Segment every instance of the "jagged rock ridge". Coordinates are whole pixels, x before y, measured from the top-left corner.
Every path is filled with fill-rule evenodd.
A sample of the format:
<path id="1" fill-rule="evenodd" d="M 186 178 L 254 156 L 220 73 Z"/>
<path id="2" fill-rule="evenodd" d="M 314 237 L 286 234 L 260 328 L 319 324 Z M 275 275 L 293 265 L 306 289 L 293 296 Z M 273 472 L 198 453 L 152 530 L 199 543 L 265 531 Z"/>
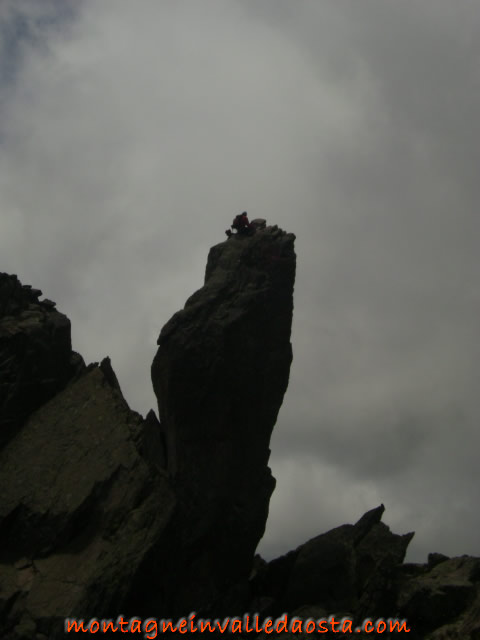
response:
<path id="1" fill-rule="evenodd" d="M 339 526 L 268 563 L 252 555 L 264 529 L 274 483 L 268 465 L 270 435 L 287 385 L 291 359 L 290 330 L 295 259 L 292 235 L 270 226 L 251 237 L 233 237 L 210 250 L 204 285 L 162 330 L 151 374 L 159 404 L 161 424 L 152 411 L 144 419 L 128 407 L 108 359 L 87 367 L 70 348 L 70 323 L 49 300 L 38 301 L 42 292 L 20 284 L 15 276 L 0 275 L 0 508 L 0 635 L 3 640 L 56 640 L 63 637 L 64 617 L 173 616 L 195 610 L 205 615 L 238 615 L 258 611 L 261 615 L 350 616 L 359 621 L 368 616 L 407 618 L 413 640 L 478 640 L 480 636 L 480 558 L 450 558 L 432 553 L 426 565 L 402 564 L 412 534 L 394 535 L 381 521 L 383 506 L 366 513 L 356 524 Z"/>

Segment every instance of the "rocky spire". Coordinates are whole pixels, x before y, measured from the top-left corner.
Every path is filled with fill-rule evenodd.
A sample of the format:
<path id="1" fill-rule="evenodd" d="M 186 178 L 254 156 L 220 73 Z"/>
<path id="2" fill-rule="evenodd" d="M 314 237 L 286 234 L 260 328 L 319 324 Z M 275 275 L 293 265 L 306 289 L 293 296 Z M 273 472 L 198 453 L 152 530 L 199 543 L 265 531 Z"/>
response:
<path id="1" fill-rule="evenodd" d="M 270 499 L 275 483 L 268 466 L 270 437 L 287 387 L 292 354 L 290 341 L 295 270 L 294 236 L 274 227 L 268 227 L 250 236 L 234 236 L 210 249 L 203 288 L 189 298 L 183 310 L 176 313 L 162 330 L 158 342 L 160 346 L 152 366 L 152 381 L 158 400 L 161 424 L 166 433 L 168 467 L 174 479 L 179 498 L 176 527 L 182 548 L 192 549 L 179 573 L 189 588 L 179 604 L 188 609 L 212 600 L 230 584 L 248 575 L 256 546 L 264 533 Z"/>

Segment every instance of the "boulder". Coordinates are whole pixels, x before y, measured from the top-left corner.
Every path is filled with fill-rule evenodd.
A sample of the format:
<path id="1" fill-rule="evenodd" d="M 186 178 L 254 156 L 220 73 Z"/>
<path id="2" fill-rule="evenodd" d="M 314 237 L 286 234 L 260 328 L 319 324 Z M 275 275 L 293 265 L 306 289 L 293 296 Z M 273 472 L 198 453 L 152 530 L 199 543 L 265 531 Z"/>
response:
<path id="1" fill-rule="evenodd" d="M 264 230 L 266 227 L 266 219 L 260 218 L 256 218 L 251 221 L 251 226 L 256 230 Z"/>

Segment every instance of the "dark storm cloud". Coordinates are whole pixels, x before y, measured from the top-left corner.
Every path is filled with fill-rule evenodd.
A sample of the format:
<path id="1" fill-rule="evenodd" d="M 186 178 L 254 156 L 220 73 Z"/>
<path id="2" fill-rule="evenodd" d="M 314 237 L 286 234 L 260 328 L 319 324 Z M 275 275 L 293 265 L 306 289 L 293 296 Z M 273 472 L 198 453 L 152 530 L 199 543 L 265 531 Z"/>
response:
<path id="1" fill-rule="evenodd" d="M 256 3 L 240 0 L 83 2 L 69 18 L 57 11 L 63 2 L 2 4 L 0 46 L 6 54 L 2 77 L 10 83 L 3 100 L 0 194 L 3 270 L 17 272 L 24 281 L 42 288 L 72 320 L 74 345 L 89 361 L 110 355 L 129 403 L 145 413 L 154 403 L 148 374 L 159 329 L 202 281 L 208 247 L 220 240 L 234 213 L 245 209 L 297 234 L 298 265 L 293 336 L 294 360 L 289 388 L 272 441 L 272 467 L 278 483 L 261 552 L 272 557 L 331 527 L 354 520 L 382 501 L 386 507 L 385 521 L 397 532 L 417 530 L 410 557 L 424 560 L 426 552 L 478 553 L 478 423 L 480 412 L 476 381 L 480 372 L 478 238 L 479 90 L 480 27 L 477 0 L 422 0 L 412 3 L 371 0 L 265 0 Z"/>
<path id="2" fill-rule="evenodd" d="M 304 246 L 304 283 L 296 298 L 296 356 L 289 399 L 274 439 L 273 460 L 283 467 L 284 452 L 295 452 L 299 461 L 314 451 L 317 467 L 341 471 L 336 494 L 364 484 L 363 496 L 376 493 L 386 502 L 389 521 L 418 528 L 413 555 L 420 558 L 429 547 L 421 537 L 427 535 L 431 547 L 437 539 L 451 552 L 459 552 L 458 537 L 475 553 L 474 531 L 478 526 L 478 507 L 474 488 L 478 479 L 476 464 L 478 406 L 475 385 L 479 372 L 478 325 L 479 296 L 476 240 L 480 230 L 476 211 L 479 193 L 476 172 L 480 145 L 473 123 L 479 108 L 479 16 L 473 3 L 422 2 L 414 7 L 405 3 L 324 3 L 292 16 L 281 3 L 275 5 L 283 32 L 304 52 L 319 79 L 352 106 L 339 115 L 340 125 L 330 139 L 318 137 L 320 149 L 307 169 L 313 191 L 317 182 L 318 217 L 311 220 L 313 232 L 297 243 Z M 268 23 L 271 17 L 265 5 L 247 5 L 252 14 Z M 447 494 L 450 510 L 447 525 L 439 516 Z M 321 512 L 326 500 L 319 485 L 318 506 Z M 367 481 L 377 483 L 378 492 L 370 492 Z M 312 132 L 322 127 L 312 119 Z M 323 245 L 321 236 L 328 237 L 330 246 Z M 306 499 L 305 512 L 314 511 Z"/>
<path id="3" fill-rule="evenodd" d="M 36 48 L 41 48 L 47 45 L 49 33 L 56 30 L 64 29 L 73 20 L 82 0 L 76 3 L 72 0 L 44 0 L 40 2 L 32 0 L 4 0 L 0 8 L 0 84 L 4 89 L 13 83 L 24 56 Z"/>

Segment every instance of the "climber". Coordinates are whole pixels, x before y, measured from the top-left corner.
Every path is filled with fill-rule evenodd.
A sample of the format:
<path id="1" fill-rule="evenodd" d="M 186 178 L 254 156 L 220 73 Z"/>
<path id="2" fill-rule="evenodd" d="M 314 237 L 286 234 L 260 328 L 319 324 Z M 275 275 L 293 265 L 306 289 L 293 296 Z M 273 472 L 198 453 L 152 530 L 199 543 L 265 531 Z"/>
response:
<path id="1" fill-rule="evenodd" d="M 252 235 L 254 232 L 254 228 L 249 221 L 247 216 L 247 212 L 243 212 L 243 213 L 236 216 L 233 221 L 231 228 L 237 232 L 237 235 Z M 226 234 L 229 237 L 233 235 L 232 231 L 228 230 L 227 229 Z"/>

